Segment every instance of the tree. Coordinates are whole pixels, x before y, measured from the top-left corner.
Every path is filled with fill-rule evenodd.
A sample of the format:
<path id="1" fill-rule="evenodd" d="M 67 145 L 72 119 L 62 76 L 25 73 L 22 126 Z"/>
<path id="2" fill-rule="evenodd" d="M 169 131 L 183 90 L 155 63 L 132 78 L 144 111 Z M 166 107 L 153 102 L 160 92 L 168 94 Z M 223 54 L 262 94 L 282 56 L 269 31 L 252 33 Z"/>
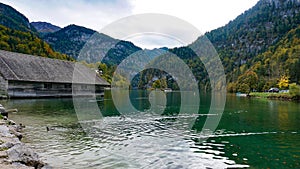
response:
<path id="1" fill-rule="evenodd" d="M 300 86 L 295 83 L 291 84 L 289 86 L 289 92 L 292 96 L 296 97 L 300 97 Z"/>
<path id="2" fill-rule="evenodd" d="M 103 63 L 99 63 L 98 70 L 103 72 L 102 73 L 102 74 L 106 74 L 107 73 L 107 69 L 108 69 L 107 65 Z"/>
<path id="3" fill-rule="evenodd" d="M 236 87 L 237 87 L 236 83 L 232 82 L 230 82 L 227 86 L 227 91 L 230 93 L 235 93 L 237 91 Z"/>
<path id="4" fill-rule="evenodd" d="M 290 81 L 295 82 L 300 82 L 299 79 L 300 81 L 300 59 L 297 59 L 297 61 L 291 64 L 290 65 L 289 69 Z M 294 50 L 299 52 L 300 48 L 298 49 Z M 299 31 L 300 33 L 300 28 Z"/>
<path id="5" fill-rule="evenodd" d="M 289 86 L 289 77 L 287 76 L 281 76 L 280 80 L 279 78 L 278 87 L 281 89 L 287 89 Z"/>
<path id="6" fill-rule="evenodd" d="M 113 77 L 114 82 L 113 86 L 118 88 L 122 88 L 125 89 L 129 87 L 130 83 L 127 78 L 118 73 L 115 73 Z"/>
<path id="7" fill-rule="evenodd" d="M 161 82 L 161 88 L 167 88 L 168 87 L 166 78 L 164 78 L 160 80 Z"/>
<path id="8" fill-rule="evenodd" d="M 239 85 L 238 90 L 239 92 L 249 94 L 250 92 L 250 88 L 248 84 L 243 83 Z"/>
<path id="9" fill-rule="evenodd" d="M 158 89 L 156 88 L 161 88 L 161 81 L 160 80 L 156 80 L 152 85 L 153 88 Z"/>
<path id="10" fill-rule="evenodd" d="M 238 78 L 237 87 L 239 92 L 243 92 L 247 91 L 246 93 L 248 94 L 249 93 L 255 89 L 256 89 L 258 81 L 258 77 L 256 73 L 252 71 L 248 71 L 246 72 L 240 76 Z M 248 89 L 249 87 L 249 91 Z"/>

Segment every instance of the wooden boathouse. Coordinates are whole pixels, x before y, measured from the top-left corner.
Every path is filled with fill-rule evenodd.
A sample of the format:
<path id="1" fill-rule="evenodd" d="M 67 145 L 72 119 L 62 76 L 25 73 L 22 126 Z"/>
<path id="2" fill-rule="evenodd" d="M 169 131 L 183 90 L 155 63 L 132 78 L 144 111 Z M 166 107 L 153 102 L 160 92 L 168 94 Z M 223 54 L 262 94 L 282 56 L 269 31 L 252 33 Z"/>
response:
<path id="1" fill-rule="evenodd" d="M 37 97 L 71 97 L 74 95 L 99 95 L 103 94 L 105 88 L 110 86 L 110 84 L 96 74 L 96 72 L 81 64 L 73 62 L 34 56 L 0 50 L 0 92 L 11 98 L 16 97 L 20 98 Z"/>

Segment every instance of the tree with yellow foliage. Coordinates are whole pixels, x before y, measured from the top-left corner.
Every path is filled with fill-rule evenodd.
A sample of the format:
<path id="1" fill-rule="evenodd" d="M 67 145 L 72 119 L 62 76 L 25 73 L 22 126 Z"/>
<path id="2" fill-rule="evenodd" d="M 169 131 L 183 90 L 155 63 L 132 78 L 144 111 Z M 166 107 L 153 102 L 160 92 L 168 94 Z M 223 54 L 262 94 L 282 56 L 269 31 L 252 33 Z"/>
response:
<path id="1" fill-rule="evenodd" d="M 278 81 L 280 81 L 278 83 L 278 87 L 281 89 L 287 89 L 289 86 L 289 77 L 284 75 L 282 76 L 281 77 Z"/>

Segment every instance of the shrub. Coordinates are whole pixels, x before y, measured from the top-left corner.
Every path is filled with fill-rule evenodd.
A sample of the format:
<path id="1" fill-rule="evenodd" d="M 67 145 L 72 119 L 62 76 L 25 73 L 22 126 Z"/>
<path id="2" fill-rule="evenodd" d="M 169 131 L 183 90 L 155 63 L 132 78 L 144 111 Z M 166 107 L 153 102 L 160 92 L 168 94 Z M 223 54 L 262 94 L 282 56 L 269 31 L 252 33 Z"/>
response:
<path id="1" fill-rule="evenodd" d="M 249 94 L 251 89 L 250 88 L 248 84 L 243 83 L 239 85 L 238 88 L 238 92 Z"/>
<path id="2" fill-rule="evenodd" d="M 300 86 L 295 83 L 291 84 L 289 86 L 289 92 L 292 96 L 296 97 L 300 97 Z"/>
<path id="3" fill-rule="evenodd" d="M 236 83 L 231 82 L 231 84 L 230 82 L 227 86 L 227 91 L 230 93 L 236 93 L 237 89 L 237 87 Z"/>

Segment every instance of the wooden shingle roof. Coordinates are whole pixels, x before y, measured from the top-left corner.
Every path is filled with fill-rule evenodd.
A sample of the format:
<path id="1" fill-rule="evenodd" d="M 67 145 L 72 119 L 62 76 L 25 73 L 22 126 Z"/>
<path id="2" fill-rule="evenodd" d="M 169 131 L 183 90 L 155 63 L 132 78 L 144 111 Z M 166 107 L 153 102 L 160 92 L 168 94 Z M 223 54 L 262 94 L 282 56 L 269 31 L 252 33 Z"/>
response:
<path id="1" fill-rule="evenodd" d="M 98 76 L 96 76 L 94 71 L 83 65 L 78 63 L 73 62 L 34 56 L 30 55 L 11 52 L 0 50 L 0 76 L 7 80 L 22 81 L 41 82 L 64 83 L 74 83 L 87 84 L 110 85 L 105 80 Z M 73 73 L 75 74 L 74 79 L 73 77 Z"/>

